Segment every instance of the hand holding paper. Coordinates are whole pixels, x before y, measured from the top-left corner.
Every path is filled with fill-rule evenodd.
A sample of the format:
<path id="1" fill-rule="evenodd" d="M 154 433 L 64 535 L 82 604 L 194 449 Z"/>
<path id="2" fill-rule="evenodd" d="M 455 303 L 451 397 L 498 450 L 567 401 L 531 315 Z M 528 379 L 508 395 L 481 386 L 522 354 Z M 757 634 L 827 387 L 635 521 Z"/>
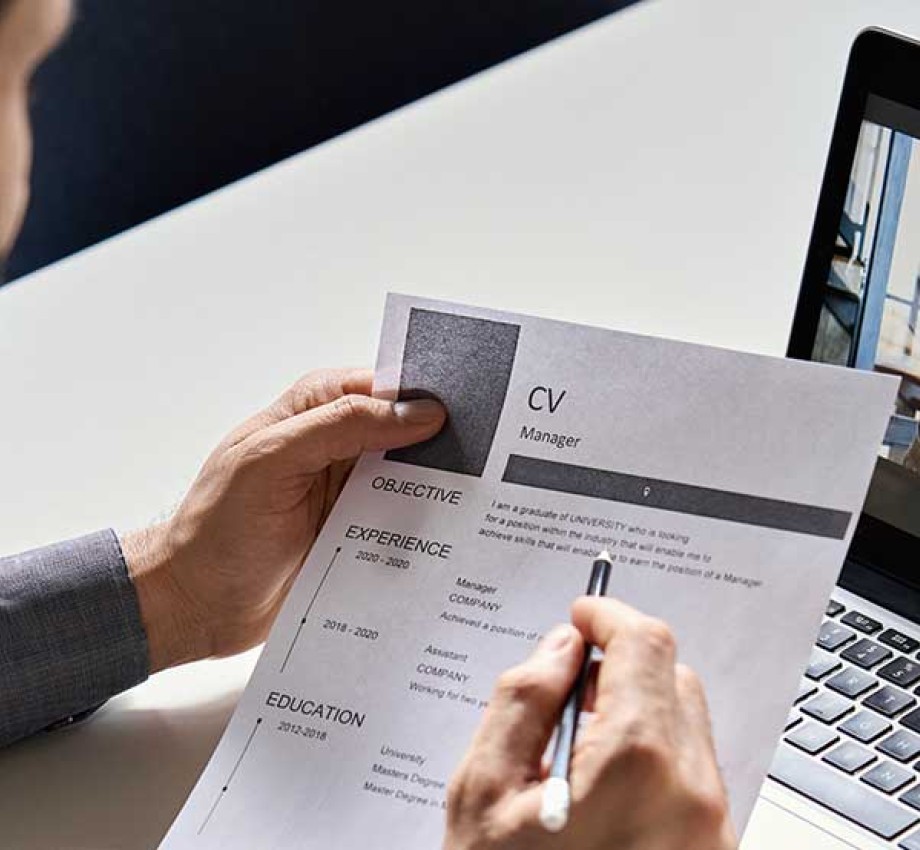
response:
<path id="1" fill-rule="evenodd" d="M 263 641 L 357 456 L 362 452 L 398 448 L 432 436 L 444 424 L 444 409 L 434 401 L 389 402 L 371 397 L 372 373 L 365 370 L 326 370 L 306 375 L 272 404 L 230 433 L 210 456 L 175 515 L 162 524 L 127 536 L 123 545 L 138 597 L 148 639 L 151 672 L 196 659 L 235 654 Z"/>

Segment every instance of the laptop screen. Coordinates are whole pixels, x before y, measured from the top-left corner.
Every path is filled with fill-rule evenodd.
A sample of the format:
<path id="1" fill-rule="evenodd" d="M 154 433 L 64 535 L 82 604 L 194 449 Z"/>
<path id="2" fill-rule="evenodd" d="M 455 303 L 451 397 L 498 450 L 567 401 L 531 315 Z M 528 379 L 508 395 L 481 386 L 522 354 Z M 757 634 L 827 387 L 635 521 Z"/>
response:
<path id="1" fill-rule="evenodd" d="M 880 451 L 880 458 L 850 552 L 850 560 L 918 592 L 906 595 L 916 601 L 916 618 L 920 620 L 920 270 L 920 43 L 878 30 L 866 30 L 855 41 L 847 69 L 787 353 L 793 357 L 890 374 L 900 379 L 899 394 Z"/>
<path id="2" fill-rule="evenodd" d="M 895 375 L 901 380 L 898 400 L 879 453 L 899 470 L 881 463 L 877 479 L 865 511 L 899 528 L 909 527 L 920 498 L 920 110 L 869 92 L 866 99 L 832 251 L 823 287 L 820 308 L 810 359 Z"/>
<path id="3" fill-rule="evenodd" d="M 818 361 L 887 373 L 901 378 L 898 400 L 880 454 L 918 477 L 920 483 L 920 277 L 920 111 L 870 93 L 867 98 L 825 288 L 811 358 Z"/>

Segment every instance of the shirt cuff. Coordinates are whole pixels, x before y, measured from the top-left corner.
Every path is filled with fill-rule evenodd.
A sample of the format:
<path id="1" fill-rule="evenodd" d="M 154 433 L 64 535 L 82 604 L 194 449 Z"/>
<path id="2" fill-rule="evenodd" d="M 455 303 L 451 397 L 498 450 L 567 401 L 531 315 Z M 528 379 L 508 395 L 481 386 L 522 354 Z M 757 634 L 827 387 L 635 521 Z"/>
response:
<path id="1" fill-rule="evenodd" d="M 107 530 L 0 560 L 0 746 L 87 712 L 114 695 L 145 680 L 149 674 L 147 638 L 141 621 L 136 591 L 129 576 L 120 544 L 114 532 Z"/>

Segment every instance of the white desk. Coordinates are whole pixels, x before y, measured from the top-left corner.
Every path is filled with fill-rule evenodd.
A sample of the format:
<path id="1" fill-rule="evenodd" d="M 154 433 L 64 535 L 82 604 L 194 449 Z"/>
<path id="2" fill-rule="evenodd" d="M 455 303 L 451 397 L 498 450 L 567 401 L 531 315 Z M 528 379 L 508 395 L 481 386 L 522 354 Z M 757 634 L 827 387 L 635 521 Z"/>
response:
<path id="1" fill-rule="evenodd" d="M 876 23 L 920 34 L 920 4 L 913 0 L 650 0 L 50 268 L 0 292 L 0 553 L 108 525 L 123 529 L 144 524 L 174 504 L 209 449 L 225 431 L 310 367 L 371 362 L 384 291 L 391 288 L 770 353 L 784 350 L 849 44 L 860 27 Z M 208 758 L 255 658 L 252 654 L 166 673 L 112 702 L 84 728 L 26 742 L 0 754 L 0 843 L 15 850 L 154 847 Z"/>

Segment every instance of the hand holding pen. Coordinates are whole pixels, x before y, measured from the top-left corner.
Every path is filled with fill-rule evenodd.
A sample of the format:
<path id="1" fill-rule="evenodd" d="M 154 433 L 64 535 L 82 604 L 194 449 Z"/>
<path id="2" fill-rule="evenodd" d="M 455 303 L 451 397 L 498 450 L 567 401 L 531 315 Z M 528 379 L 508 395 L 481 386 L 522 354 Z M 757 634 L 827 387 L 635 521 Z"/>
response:
<path id="1" fill-rule="evenodd" d="M 674 638 L 666 625 L 613 599 L 582 597 L 572 605 L 572 626 L 560 626 L 550 631 L 527 661 L 502 675 L 469 751 L 451 783 L 444 850 L 614 850 L 654 847 L 658 850 L 726 850 L 737 846 L 711 739 L 708 711 L 700 682 L 690 669 L 676 663 Z M 582 669 L 586 642 L 603 650 L 594 699 L 583 707 L 594 714 L 575 742 L 568 774 L 572 804 L 567 823 L 560 833 L 549 832 L 540 821 L 547 776 L 541 759 Z"/>

